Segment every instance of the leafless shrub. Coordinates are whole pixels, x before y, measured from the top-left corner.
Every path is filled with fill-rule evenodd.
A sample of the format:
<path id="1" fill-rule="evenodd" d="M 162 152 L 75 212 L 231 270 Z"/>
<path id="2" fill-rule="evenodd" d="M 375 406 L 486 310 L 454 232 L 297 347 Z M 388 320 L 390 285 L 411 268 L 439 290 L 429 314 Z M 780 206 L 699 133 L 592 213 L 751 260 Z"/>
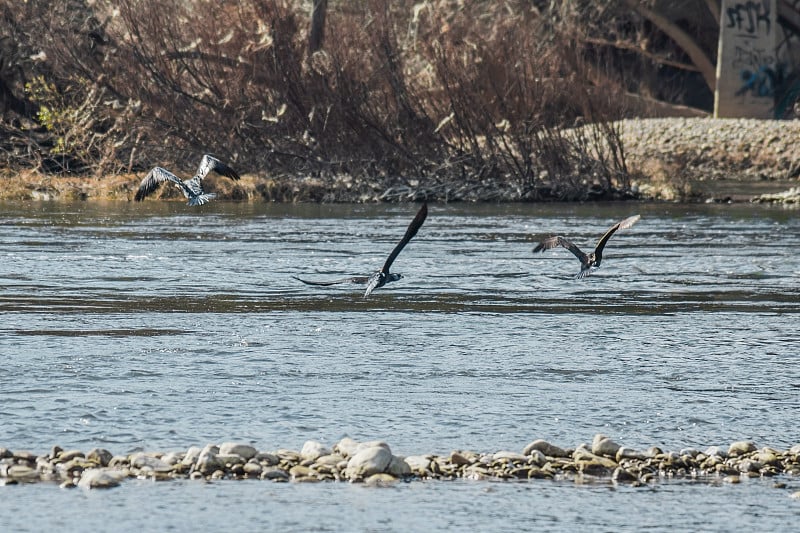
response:
<path id="1" fill-rule="evenodd" d="M 99 0 L 89 5 L 80 0 L 60 0 L 48 9 L 44 2 L 30 2 L 25 35 L 47 59 L 30 71 L 28 82 L 41 75 L 52 89 L 45 98 L 28 96 L 44 140 L 27 135 L 28 148 L 47 160 L 58 154 L 75 159 L 70 167 L 98 173 L 142 169 L 156 163 L 192 168 L 199 152 L 213 152 L 249 172 L 314 178 L 315 186 L 344 191 L 342 196 L 312 195 L 330 201 L 357 190 L 357 198 L 411 198 L 422 195 L 456 198 L 543 199 L 587 197 L 587 185 L 597 184 L 608 195 L 627 186 L 624 154 L 619 136 L 606 119 L 619 117 L 612 95 L 620 89 L 611 83 L 597 84 L 598 75 L 558 25 L 560 14 L 524 1 L 464 4 L 455 0 L 341 3 L 329 5 L 323 47 L 308 55 L 308 11 L 296 0 L 244 0 L 235 3 L 187 2 L 176 0 Z M 292 194 L 278 186 L 263 191 L 266 198 L 286 198 Z M 579 134 L 564 134 L 579 116 L 588 124 Z M 49 125 L 40 112 L 46 107 L 56 112 Z"/>

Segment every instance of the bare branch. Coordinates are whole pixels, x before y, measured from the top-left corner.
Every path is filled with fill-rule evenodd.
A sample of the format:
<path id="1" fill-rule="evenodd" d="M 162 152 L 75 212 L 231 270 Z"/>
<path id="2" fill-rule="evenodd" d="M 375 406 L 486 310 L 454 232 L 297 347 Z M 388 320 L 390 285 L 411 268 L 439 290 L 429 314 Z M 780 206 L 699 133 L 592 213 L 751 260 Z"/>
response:
<path id="1" fill-rule="evenodd" d="M 708 8 L 713 17 L 718 25 L 720 24 L 721 14 L 721 5 L 719 0 L 705 0 Z"/>
<path id="2" fill-rule="evenodd" d="M 711 90 L 715 90 L 716 84 L 716 70 L 714 65 L 709 58 L 692 37 L 679 27 L 665 17 L 654 11 L 646 7 L 637 0 L 625 0 L 628 5 L 638 13 L 649 20 L 667 34 L 679 46 L 687 53 L 700 72 L 703 76 L 706 83 Z"/>

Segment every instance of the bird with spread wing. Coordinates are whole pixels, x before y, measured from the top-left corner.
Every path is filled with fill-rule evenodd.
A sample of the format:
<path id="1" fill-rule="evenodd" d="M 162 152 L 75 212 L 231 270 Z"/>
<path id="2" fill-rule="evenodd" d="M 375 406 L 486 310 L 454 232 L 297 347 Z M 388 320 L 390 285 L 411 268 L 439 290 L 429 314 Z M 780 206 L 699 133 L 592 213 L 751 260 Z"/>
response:
<path id="1" fill-rule="evenodd" d="M 579 279 L 585 277 L 591 270 L 600 266 L 602 259 L 603 250 L 611 236 L 619 229 L 626 229 L 632 226 L 641 218 L 640 215 L 634 215 L 619 222 L 610 227 L 598 242 L 593 252 L 587 253 L 582 252 L 577 246 L 567 239 L 561 236 L 556 236 L 550 237 L 539 243 L 533 250 L 533 252 L 542 252 L 560 246 L 566 248 L 576 256 L 581 263 L 581 270 L 575 277 Z"/>
<path id="2" fill-rule="evenodd" d="M 211 171 L 235 181 L 240 179 L 239 174 L 230 167 L 211 155 L 205 154 L 202 159 L 195 175 L 190 179 L 183 181 L 174 174 L 161 167 L 154 167 L 143 179 L 135 196 L 135 201 L 141 201 L 147 196 L 152 193 L 163 183 L 168 181 L 174 183 L 183 193 L 188 200 L 188 205 L 192 206 L 203 205 L 217 195 L 204 192 L 200 181 Z"/>
<path id="3" fill-rule="evenodd" d="M 382 268 L 369 276 L 357 276 L 329 281 L 312 281 L 293 276 L 291 277 L 308 285 L 327 286 L 344 283 L 366 284 L 365 298 L 369 296 L 376 288 L 382 287 L 388 283 L 397 281 L 403 278 L 402 274 L 394 273 L 390 273 L 390 267 L 403 249 L 416 234 L 425 221 L 428 213 L 427 207 L 427 203 L 424 203 L 408 227 L 405 234 L 389 255 Z"/>

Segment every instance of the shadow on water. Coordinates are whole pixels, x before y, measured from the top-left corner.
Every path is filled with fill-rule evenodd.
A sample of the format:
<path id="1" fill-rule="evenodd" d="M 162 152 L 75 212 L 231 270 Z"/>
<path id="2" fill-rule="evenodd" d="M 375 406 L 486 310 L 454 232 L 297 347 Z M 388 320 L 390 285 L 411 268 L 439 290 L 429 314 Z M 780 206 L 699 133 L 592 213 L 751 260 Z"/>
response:
<path id="1" fill-rule="evenodd" d="M 636 291 L 626 292 L 593 292 L 591 298 L 566 298 L 562 296 L 545 297 L 541 296 L 512 298 L 491 294 L 443 294 L 421 298 L 411 294 L 392 294 L 389 290 L 365 300 L 361 295 L 308 296 L 213 294 L 195 297 L 179 296 L 152 297 L 143 299 L 134 295 L 128 298 L 91 296 L 78 299 L 53 297 L 36 298 L 0 296 L 0 312 L 20 312 L 40 310 L 62 313 L 114 314 L 181 313 L 264 313 L 286 311 L 340 313 L 368 313 L 381 312 L 404 313 L 528 313 L 571 314 L 575 313 L 652 315 L 698 311 L 765 312 L 800 313 L 800 291 L 753 291 L 732 289 L 724 291 L 673 291 L 668 294 Z M 119 335 L 155 335 L 174 332 L 169 329 L 150 329 L 146 330 L 105 330 L 87 334 L 114 336 Z M 33 331 L 18 330 L 19 334 L 34 335 Z"/>

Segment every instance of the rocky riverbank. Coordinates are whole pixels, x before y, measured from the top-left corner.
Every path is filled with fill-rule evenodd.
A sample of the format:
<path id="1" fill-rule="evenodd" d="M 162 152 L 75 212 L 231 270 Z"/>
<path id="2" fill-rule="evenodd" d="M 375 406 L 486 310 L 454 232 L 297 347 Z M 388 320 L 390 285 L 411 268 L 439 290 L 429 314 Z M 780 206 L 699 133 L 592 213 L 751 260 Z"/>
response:
<path id="1" fill-rule="evenodd" d="M 745 119 L 673 118 L 630 119 L 617 122 L 633 189 L 608 197 L 672 201 L 753 201 L 798 205 L 800 174 L 800 120 L 786 121 Z M 352 202 L 407 201 L 424 198 L 447 201 L 520 201 L 522 192 L 517 188 L 484 179 L 478 184 L 461 182 L 458 178 L 433 186 L 408 175 L 401 185 L 379 178 L 366 184 L 347 175 L 322 177 L 282 175 L 271 175 L 267 168 L 264 173 L 246 174 L 237 182 L 212 176 L 203 181 L 208 191 L 216 193 L 221 200 L 283 202 Z M 0 200 L 18 201 L 83 200 L 132 200 L 144 174 L 126 174 L 99 178 L 53 176 L 27 171 L 19 173 L 1 172 Z M 150 200 L 184 200 L 177 188 L 163 185 Z M 595 183 L 586 179 L 587 198 L 594 198 Z"/>
<path id="2" fill-rule="evenodd" d="M 746 119 L 680 118 L 628 119 L 618 123 L 629 170 L 643 177 L 637 183 L 639 193 L 645 198 L 658 198 L 667 200 L 694 199 L 704 201 L 723 200 L 750 201 L 763 197 L 761 201 L 783 202 L 784 197 L 774 195 L 797 185 L 800 174 L 800 145 L 796 141 L 800 132 L 800 120 L 787 121 Z"/>
<path id="3" fill-rule="evenodd" d="M 744 477 L 767 477 L 783 474 L 800 475 L 800 444 L 782 451 L 745 441 L 735 442 L 726 447 L 713 446 L 703 450 L 688 448 L 676 452 L 664 451 L 654 446 L 642 451 L 623 446 L 598 433 L 591 444 L 581 444 L 573 448 L 562 448 L 542 440 L 534 440 L 520 452 L 500 451 L 493 453 L 454 451 L 447 456 L 429 454 L 404 457 L 394 455 L 387 443 L 380 441 L 358 442 L 346 437 L 330 448 L 316 441 L 307 441 L 300 451 L 284 449 L 261 451 L 246 443 L 228 443 L 189 448 L 186 452 L 139 452 L 128 455 L 114 455 L 108 450 L 95 448 L 85 453 L 79 450 L 64 450 L 56 445 L 45 455 L 0 448 L 0 485 L 42 482 L 58 483 L 63 488 L 81 487 L 88 489 L 113 487 L 130 478 L 161 480 L 186 479 L 198 480 L 257 479 L 279 482 L 311 482 L 334 481 L 362 482 L 371 485 L 389 484 L 402 480 L 520 480 L 539 479 L 625 483 L 637 486 L 656 482 L 660 479 L 706 480 L 710 478 L 736 484 Z M 776 483 L 777 488 L 786 488 L 786 483 Z M 791 496 L 800 498 L 799 491 Z"/>

